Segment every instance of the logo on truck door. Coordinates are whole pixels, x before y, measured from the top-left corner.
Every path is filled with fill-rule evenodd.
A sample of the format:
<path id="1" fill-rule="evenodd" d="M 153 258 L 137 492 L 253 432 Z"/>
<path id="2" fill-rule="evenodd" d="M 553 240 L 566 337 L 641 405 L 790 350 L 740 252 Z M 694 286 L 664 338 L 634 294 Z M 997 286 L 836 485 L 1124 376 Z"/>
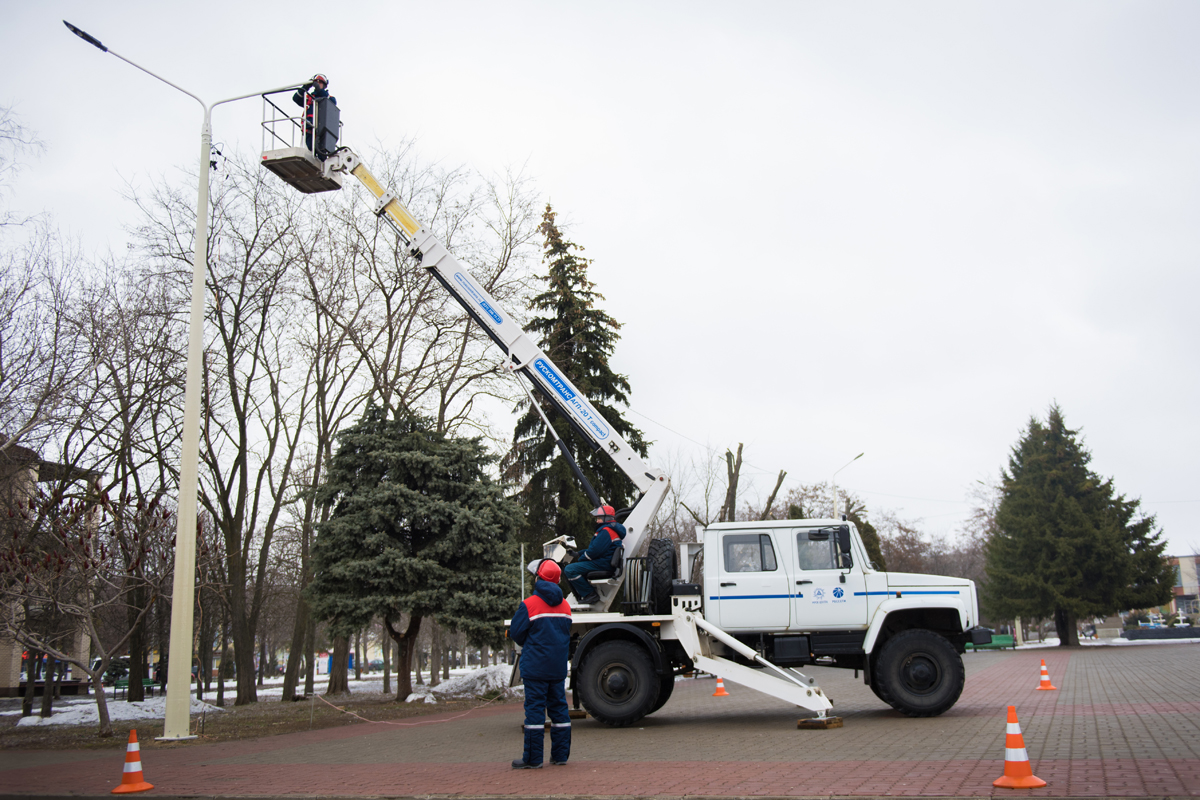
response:
<path id="1" fill-rule="evenodd" d="M 533 367 L 573 411 L 578 418 L 590 429 L 597 439 L 603 440 L 608 438 L 610 434 L 607 424 L 580 398 L 576 394 L 567 383 L 544 358 L 536 358 L 533 363 Z"/>

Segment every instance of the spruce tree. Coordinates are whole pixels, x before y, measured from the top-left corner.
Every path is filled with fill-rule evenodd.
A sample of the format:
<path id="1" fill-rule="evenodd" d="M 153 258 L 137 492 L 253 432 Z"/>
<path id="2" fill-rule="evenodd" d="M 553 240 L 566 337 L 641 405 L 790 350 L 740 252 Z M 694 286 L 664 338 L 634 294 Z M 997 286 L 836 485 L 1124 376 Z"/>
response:
<path id="1" fill-rule="evenodd" d="M 307 592 L 314 614 L 330 622 L 333 634 L 345 636 L 362 629 L 378 616 L 401 647 L 397 672 L 399 700 L 411 693 L 410 677 L 413 649 L 423 618 L 432 617 L 450 629 L 463 632 L 470 642 L 497 644 L 503 639 L 503 622 L 520 600 L 519 564 L 511 542 L 520 523 L 520 510 L 489 477 L 487 467 L 494 461 L 477 438 L 453 438 L 437 432 L 429 419 L 404 415 L 390 419 L 383 410 L 372 405 L 361 421 L 339 435 L 339 446 L 329 465 L 327 481 L 318 489 L 318 500 L 333 507 L 329 520 L 320 526 L 312 548 L 316 574 Z"/>
<path id="2" fill-rule="evenodd" d="M 1164 603 L 1170 598 L 1171 575 L 1163 554 L 1166 545 L 1152 517 L 1139 513 L 1140 502 L 1115 493 L 1112 481 L 1102 479 L 1089 468 L 1091 456 L 1066 423 L 1058 405 L 1052 405 L 1045 425 L 1035 417 L 1011 454 L 1008 469 L 1002 473 L 1002 495 L 995 517 L 996 529 L 986 548 L 987 582 L 983 588 L 984 605 L 994 618 L 1053 617 L 1061 645 L 1078 644 L 1076 621 L 1083 616 L 1106 616 L 1124 608 Z"/>
<path id="3" fill-rule="evenodd" d="M 548 266 L 546 290 L 534 298 L 530 306 L 536 315 L 526 328 L 552 360 L 635 451 L 646 457 L 647 445 L 642 433 L 624 417 L 617 405 L 627 405 L 631 386 L 626 377 L 613 371 L 608 363 L 619 337 L 620 323 L 595 305 L 603 299 L 588 276 L 589 260 L 578 254 L 584 249 L 565 238 L 557 224 L 555 211 L 547 204 L 539 230 L 544 238 L 544 259 Z M 532 407 L 518 420 L 506 473 L 515 482 L 528 480 L 522 494 L 526 509 L 525 541 L 537 548 L 543 542 L 561 535 L 571 535 L 586 544 L 594 527 L 590 515 L 593 505 Z M 579 465 L 603 501 L 619 509 L 633 500 L 633 485 L 606 454 L 595 452 L 546 401 L 535 394 Z"/>

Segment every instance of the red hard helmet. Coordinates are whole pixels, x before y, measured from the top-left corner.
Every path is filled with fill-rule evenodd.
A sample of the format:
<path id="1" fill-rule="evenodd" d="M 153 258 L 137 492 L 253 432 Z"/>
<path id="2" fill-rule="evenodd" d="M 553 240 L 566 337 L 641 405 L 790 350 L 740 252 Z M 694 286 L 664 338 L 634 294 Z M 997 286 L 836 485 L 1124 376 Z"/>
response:
<path id="1" fill-rule="evenodd" d="M 602 505 L 593 510 L 591 513 L 594 517 L 615 518 L 616 513 L 614 507 L 607 505 Z"/>
<path id="2" fill-rule="evenodd" d="M 558 583 L 561 576 L 561 570 L 558 564 L 552 560 L 546 558 L 538 568 L 536 575 L 540 579 L 548 581 L 552 583 Z"/>

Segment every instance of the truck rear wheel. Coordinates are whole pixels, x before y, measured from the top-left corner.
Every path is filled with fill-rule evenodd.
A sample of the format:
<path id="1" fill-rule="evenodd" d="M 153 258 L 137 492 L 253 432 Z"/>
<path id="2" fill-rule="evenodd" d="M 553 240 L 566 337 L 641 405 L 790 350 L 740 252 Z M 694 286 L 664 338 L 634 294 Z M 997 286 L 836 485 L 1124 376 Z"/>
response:
<path id="1" fill-rule="evenodd" d="M 587 656 L 580 668 L 580 699 L 587 712 L 603 723 L 618 727 L 632 725 L 653 711 L 660 694 L 660 677 L 656 674 L 650 655 L 639 645 L 624 639 L 599 643 Z"/>
<path id="2" fill-rule="evenodd" d="M 898 711 L 910 717 L 926 717 L 939 715 L 953 706 L 962 692 L 965 681 L 965 670 L 961 660 L 951 644 L 943 637 L 931 631 L 915 629 L 900 632 L 885 644 L 878 659 L 875 683 L 880 697 Z"/>
<path id="3" fill-rule="evenodd" d="M 654 614 L 671 614 L 671 585 L 676 576 L 676 552 L 673 542 L 668 539 L 652 539 L 648 544 L 647 557 L 652 567 L 651 584 L 651 609 Z"/>

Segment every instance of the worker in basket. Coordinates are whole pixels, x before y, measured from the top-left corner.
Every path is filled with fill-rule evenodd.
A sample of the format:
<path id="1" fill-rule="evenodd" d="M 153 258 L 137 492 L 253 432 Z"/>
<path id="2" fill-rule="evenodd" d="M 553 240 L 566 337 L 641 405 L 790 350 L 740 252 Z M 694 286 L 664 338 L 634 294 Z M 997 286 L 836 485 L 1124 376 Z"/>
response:
<path id="1" fill-rule="evenodd" d="M 568 668 L 571 621 L 571 610 L 558 585 L 561 575 L 560 566 L 552 560 L 546 559 L 536 566 L 534 593 L 520 604 L 510 623 L 508 636 L 521 647 L 520 670 L 525 692 L 524 747 L 522 757 L 512 762 L 513 769 L 538 769 L 542 767 L 546 716 L 551 720 L 551 764 L 565 765 L 569 757 L 571 742 L 571 726 L 565 692 L 565 684 Z"/>
<path id="2" fill-rule="evenodd" d="M 591 512 L 597 526 L 597 530 L 586 550 L 572 563 L 566 566 L 564 572 L 565 577 L 581 603 L 590 604 L 600 601 L 599 595 L 584 576 L 589 572 L 609 570 L 614 551 L 626 537 L 626 528 L 616 521 L 615 511 L 612 506 L 602 505 Z"/>

